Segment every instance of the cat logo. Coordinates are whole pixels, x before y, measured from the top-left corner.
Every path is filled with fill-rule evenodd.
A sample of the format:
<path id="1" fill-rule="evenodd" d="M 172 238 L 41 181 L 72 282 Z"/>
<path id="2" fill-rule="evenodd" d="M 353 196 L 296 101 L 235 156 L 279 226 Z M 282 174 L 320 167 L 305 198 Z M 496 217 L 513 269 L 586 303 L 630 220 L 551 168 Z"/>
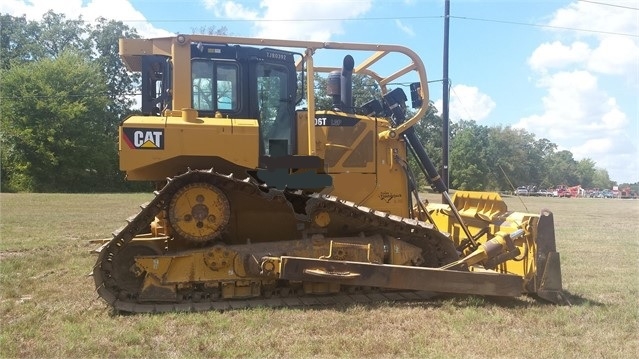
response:
<path id="1" fill-rule="evenodd" d="M 123 128 L 123 141 L 132 149 L 149 149 L 158 150 L 164 149 L 164 130 L 162 129 L 127 128 Z"/>

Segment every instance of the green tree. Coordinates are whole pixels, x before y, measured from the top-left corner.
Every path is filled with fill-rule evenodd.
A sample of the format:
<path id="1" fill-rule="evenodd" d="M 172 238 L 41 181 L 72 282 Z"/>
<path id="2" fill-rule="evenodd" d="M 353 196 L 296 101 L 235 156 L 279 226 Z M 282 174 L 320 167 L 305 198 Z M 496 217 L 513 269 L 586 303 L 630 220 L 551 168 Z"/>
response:
<path id="1" fill-rule="evenodd" d="M 120 122 L 129 115 L 133 113 L 135 94 L 138 90 L 139 81 L 139 74 L 129 72 L 124 65 L 119 55 L 119 39 L 123 37 L 128 38 L 140 38 L 136 31 L 119 21 L 107 20 L 103 18 L 98 18 L 95 25 L 89 28 L 89 39 L 92 50 L 92 60 L 100 69 L 106 84 L 107 105 L 103 111 L 103 133 L 105 137 L 106 145 L 111 153 L 110 160 L 103 169 L 104 181 L 102 190 L 122 190 L 126 189 L 139 190 L 146 190 L 147 184 L 138 182 L 126 182 L 123 174 L 119 169 L 117 152 L 118 134 L 118 127 Z"/>
<path id="2" fill-rule="evenodd" d="M 69 50 L 89 55 L 91 51 L 90 42 L 87 38 L 87 28 L 82 19 L 67 20 L 63 14 L 58 14 L 51 11 L 44 14 L 41 22 L 29 21 L 24 17 L 16 17 L 6 14 L 0 15 L 1 30 L 0 35 L 0 68 L 7 69 L 14 65 L 41 60 L 47 58 L 54 58 Z"/>
<path id="3" fill-rule="evenodd" d="M 214 35 L 230 35 L 230 34 L 227 27 L 225 26 L 219 27 L 219 28 L 213 25 L 209 25 L 211 26 L 201 26 L 197 28 L 191 28 L 192 34 Z"/>
<path id="4" fill-rule="evenodd" d="M 574 186 L 579 184 L 579 179 L 577 167 L 577 162 L 575 161 L 571 152 L 566 150 L 562 150 L 551 155 L 548 159 L 547 171 L 546 175 L 549 183 L 556 185 L 563 185 Z"/>
<path id="5" fill-rule="evenodd" d="M 56 192 L 61 191 L 93 191 L 104 186 L 105 169 L 111 169 L 112 158 L 116 156 L 115 147 L 105 133 L 103 117 L 105 108 L 108 102 L 104 77 L 95 64 L 90 63 L 83 55 L 67 51 L 55 59 L 47 59 L 12 67 L 1 72 L 0 83 L 2 100 L 0 104 L 2 137 L 1 142 L 2 149 L 1 162 L 3 176 L 2 189 L 12 191 Z"/>
<path id="6" fill-rule="evenodd" d="M 56 13 L 51 10 L 45 13 L 38 29 L 32 32 L 36 40 L 43 52 L 34 58 L 36 61 L 42 58 L 55 58 L 69 51 L 81 53 L 86 56 L 91 55 L 91 50 L 90 42 L 87 36 L 88 29 L 81 17 L 77 19 L 66 19 L 65 15 Z"/>
<path id="7" fill-rule="evenodd" d="M 107 20 L 103 18 L 98 18 L 95 26 L 90 29 L 90 35 L 89 39 L 94 53 L 93 58 L 101 70 L 106 80 L 107 90 L 107 95 L 110 101 L 106 108 L 106 115 L 107 125 L 104 130 L 116 137 L 118 125 L 125 116 L 130 113 L 131 109 L 134 104 L 134 94 L 137 89 L 140 75 L 128 72 L 119 55 L 119 39 L 123 37 L 130 38 L 139 38 L 135 30 L 118 21 Z"/>
<path id="8" fill-rule="evenodd" d="M 16 64 L 24 63 L 28 61 L 32 61 L 34 56 L 42 51 L 38 43 L 35 38 L 38 28 L 38 23 L 27 21 L 25 17 L 14 17 L 10 15 L 2 14 L 0 17 L 0 69 L 7 69 Z"/>
<path id="9" fill-rule="evenodd" d="M 452 188 L 465 190 L 484 190 L 488 185 L 487 177 L 491 176 L 487 155 L 487 151 L 489 140 L 489 127 L 477 125 L 475 121 L 463 121 L 463 120 L 453 126 L 452 133 L 450 154 L 449 158 L 450 166 L 450 185 Z"/>
<path id="10" fill-rule="evenodd" d="M 614 182 L 610 180 L 608 172 L 604 169 L 596 168 L 593 174 L 592 183 L 592 187 L 602 189 L 611 189 L 614 184 Z"/>
<path id="11" fill-rule="evenodd" d="M 577 172 L 577 175 L 579 179 L 579 184 L 584 188 L 590 188 L 594 187 L 593 185 L 593 181 L 595 174 L 595 167 L 596 163 L 592 160 L 587 158 L 580 160 L 577 164 L 576 168 Z"/>
<path id="12" fill-rule="evenodd" d="M 80 18 L 73 20 L 66 19 L 64 15 L 49 11 L 40 22 L 27 21 L 24 17 L 18 18 L 2 14 L 2 31 L 0 35 L 0 68 L 7 70 L 27 64 L 50 64 L 51 60 L 73 53 L 75 61 L 85 66 L 88 62 L 92 62 L 93 80 L 85 91 L 64 89 L 45 80 L 54 78 L 47 73 L 40 85 L 31 84 L 33 92 L 28 94 L 35 98 L 54 99 L 59 109 L 72 108 L 78 104 L 78 97 L 89 103 L 91 95 L 98 101 L 108 100 L 103 106 L 91 106 L 92 119 L 81 126 L 77 126 L 76 131 L 87 131 L 82 134 L 76 133 L 77 138 L 91 138 L 96 155 L 90 156 L 74 148 L 72 144 L 67 148 L 61 145 L 68 142 L 60 141 L 60 148 L 53 147 L 29 152 L 28 148 L 37 144 L 26 144 L 27 139 L 36 141 L 37 137 L 21 137 L 21 133 L 29 131 L 41 133 L 40 125 L 54 118 L 39 111 L 44 105 L 40 103 L 35 104 L 30 100 L 32 111 L 27 116 L 26 107 L 20 115 L 33 120 L 21 123 L 9 116 L 9 110 L 1 112 L 3 124 L 3 150 L 2 177 L 3 189 L 13 188 L 17 190 L 45 190 L 41 183 L 32 179 L 38 173 L 25 169 L 40 166 L 38 156 L 54 158 L 69 149 L 68 155 L 77 154 L 74 164 L 69 157 L 55 166 L 65 166 L 75 166 L 88 159 L 86 173 L 99 173 L 101 180 L 94 183 L 90 190 L 120 190 L 128 188 L 140 189 L 140 184 L 125 183 L 123 174 L 118 170 L 117 141 L 117 127 L 121 120 L 131 112 L 139 80 L 138 76 L 127 71 L 120 59 L 118 45 L 120 37 L 138 37 L 135 31 L 122 23 L 98 18 L 94 26 L 87 24 Z M 7 108 L 10 101 L 18 95 L 2 87 L 3 107 Z M 66 188 L 58 182 L 49 190 L 78 191 L 78 187 Z M 54 95 L 37 92 L 45 89 L 61 89 Z M 21 171 L 8 171 L 7 162 L 19 167 Z M 73 66 L 59 66 L 57 71 L 69 71 Z M 52 65 L 41 65 L 47 67 L 39 71 L 44 74 Z M 69 74 L 59 74 L 67 82 Z M 37 81 L 32 77 L 25 77 L 25 81 Z M 102 94 L 94 90 L 98 88 L 103 89 Z M 4 128 L 15 132 L 4 132 Z M 31 163 L 24 159 L 36 161 Z M 58 172 L 64 171 L 59 167 Z"/>
<path id="13" fill-rule="evenodd" d="M 538 162 L 534 165 L 538 166 L 538 170 L 540 175 L 538 185 L 540 189 L 548 189 L 553 188 L 556 184 L 552 182 L 550 178 L 549 179 L 547 175 L 550 162 L 549 159 L 555 152 L 558 146 L 547 139 L 543 138 L 535 141 L 533 146 L 538 156 Z"/>

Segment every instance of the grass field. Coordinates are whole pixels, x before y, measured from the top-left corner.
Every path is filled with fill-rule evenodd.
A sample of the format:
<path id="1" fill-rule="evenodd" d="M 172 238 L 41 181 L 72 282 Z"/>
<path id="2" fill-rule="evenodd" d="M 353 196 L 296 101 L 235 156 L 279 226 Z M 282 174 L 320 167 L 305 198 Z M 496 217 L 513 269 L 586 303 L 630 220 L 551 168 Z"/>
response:
<path id="1" fill-rule="evenodd" d="M 505 300 L 495 300 L 479 297 L 445 297 L 423 302 L 360 304 L 300 309 L 275 309 L 263 308 L 221 312 L 164 314 L 160 315 L 114 315 L 94 291 L 93 280 L 88 275 L 96 258 L 88 252 L 95 247 L 88 240 L 109 237 L 111 231 L 121 226 L 125 218 L 137 212 L 137 205 L 150 199 L 150 194 L 0 194 L 0 358 L 172 357 L 275 357 L 280 358 L 325 357 L 520 358 L 622 358 L 639 357 L 639 224 L 639 200 L 524 198 L 525 205 L 531 213 L 547 207 L 554 212 L 558 249 L 561 255 L 564 286 L 573 306 L 555 306 L 524 297 Z M 505 198 L 512 210 L 524 210 L 524 204 L 517 198 Z"/>

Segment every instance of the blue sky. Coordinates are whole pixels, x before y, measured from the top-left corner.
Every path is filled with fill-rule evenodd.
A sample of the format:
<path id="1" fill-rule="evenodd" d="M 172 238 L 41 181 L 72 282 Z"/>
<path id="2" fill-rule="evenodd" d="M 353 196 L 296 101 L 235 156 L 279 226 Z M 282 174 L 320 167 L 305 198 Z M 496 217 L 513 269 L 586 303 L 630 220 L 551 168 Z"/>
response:
<path id="1" fill-rule="evenodd" d="M 576 160 L 591 158 L 598 167 L 607 169 L 612 179 L 620 183 L 639 181 L 639 0 L 580 0 L 497 1 L 451 0 L 449 77 L 452 85 L 450 110 L 451 120 L 472 119 L 483 125 L 498 125 L 524 128 L 539 138 L 546 138 L 574 154 Z M 145 37 L 167 36 L 177 33 L 190 33 L 203 26 L 227 27 L 231 35 L 325 41 L 399 44 L 412 48 L 423 58 L 431 81 L 442 79 L 444 0 L 171 0 L 2 0 L 0 12 L 37 20 L 49 9 L 64 13 L 71 19 L 81 15 L 85 21 L 91 21 L 99 16 L 123 21 L 136 28 Z M 430 88 L 431 98 L 441 110 L 442 82 L 432 82 Z"/>

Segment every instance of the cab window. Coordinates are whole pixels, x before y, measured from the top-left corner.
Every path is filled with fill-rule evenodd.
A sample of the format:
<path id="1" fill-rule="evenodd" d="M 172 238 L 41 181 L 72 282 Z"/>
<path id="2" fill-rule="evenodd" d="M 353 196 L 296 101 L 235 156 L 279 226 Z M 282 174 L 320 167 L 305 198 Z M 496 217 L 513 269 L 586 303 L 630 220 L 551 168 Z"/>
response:
<path id="1" fill-rule="evenodd" d="M 239 87 L 238 84 L 238 68 L 236 64 L 231 62 L 218 62 L 207 60 L 195 60 L 192 64 L 192 104 L 193 108 L 199 111 L 209 112 L 220 111 L 237 111 L 239 107 L 238 98 Z"/>

